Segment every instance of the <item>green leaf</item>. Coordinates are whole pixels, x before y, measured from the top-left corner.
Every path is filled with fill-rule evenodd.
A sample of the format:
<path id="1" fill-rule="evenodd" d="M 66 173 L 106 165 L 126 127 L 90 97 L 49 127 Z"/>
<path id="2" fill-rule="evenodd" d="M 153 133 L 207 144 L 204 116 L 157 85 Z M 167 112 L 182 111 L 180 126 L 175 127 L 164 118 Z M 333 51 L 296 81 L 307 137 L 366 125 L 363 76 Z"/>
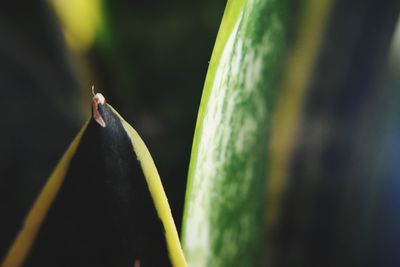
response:
<path id="1" fill-rule="evenodd" d="M 284 87 L 276 116 L 272 138 L 271 168 L 268 178 L 269 218 L 268 231 L 272 233 L 269 237 L 269 266 L 326 266 L 383 266 L 398 265 L 397 247 L 399 218 L 398 213 L 398 175 L 399 127 L 398 118 L 399 84 L 390 80 L 394 77 L 399 78 L 398 71 L 392 72 L 387 64 L 389 46 L 400 10 L 400 2 L 395 0 L 383 1 L 328 1 L 308 0 L 298 31 L 298 39 L 290 56 L 290 64 L 284 79 Z M 394 54 L 389 54 L 392 62 Z"/>
<path id="2" fill-rule="evenodd" d="M 64 155 L 47 182 L 27 216 L 22 228 L 10 248 L 1 266 L 20 266 L 24 264 L 31 266 L 133 266 L 138 262 L 144 266 L 157 264 L 165 257 L 165 265 L 169 262 L 174 266 L 186 266 L 179 239 L 167 199 L 158 173 L 152 158 L 143 141 L 135 130 L 108 104 L 93 102 L 93 119 L 89 120 L 83 127 Z"/>
<path id="3" fill-rule="evenodd" d="M 299 22 L 295 29 L 296 35 L 293 45 L 288 53 L 285 69 L 282 75 L 282 82 L 280 86 L 280 92 L 274 113 L 273 128 L 271 132 L 270 150 L 269 157 L 269 165 L 274 167 L 268 169 L 267 180 L 267 205 L 266 209 L 267 215 L 267 223 L 269 228 L 275 227 L 280 212 L 282 195 L 287 184 L 287 173 L 292 149 L 296 140 L 300 125 L 299 124 L 302 110 L 305 104 L 304 99 L 313 74 L 313 70 L 318 59 L 318 52 L 323 41 L 323 35 L 326 29 L 333 1 L 308 0 L 303 2 L 302 8 L 298 15 L 299 17 Z M 275 244 L 271 244 L 272 249 Z"/>
<path id="4" fill-rule="evenodd" d="M 253 266 L 259 263 L 263 238 L 263 219 L 266 167 L 271 114 L 281 66 L 284 56 L 285 40 L 287 32 L 287 19 L 288 1 L 251 0 L 247 1 L 228 1 L 217 39 L 207 75 L 197 122 L 189 171 L 188 183 L 183 224 L 183 247 L 190 266 Z"/>

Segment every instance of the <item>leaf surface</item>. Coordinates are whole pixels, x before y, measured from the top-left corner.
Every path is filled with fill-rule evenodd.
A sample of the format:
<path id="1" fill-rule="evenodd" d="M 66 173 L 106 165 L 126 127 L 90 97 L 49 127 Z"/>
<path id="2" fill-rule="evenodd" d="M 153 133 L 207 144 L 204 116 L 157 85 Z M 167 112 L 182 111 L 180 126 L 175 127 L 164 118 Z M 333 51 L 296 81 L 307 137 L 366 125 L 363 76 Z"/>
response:
<path id="1" fill-rule="evenodd" d="M 163 265 L 186 266 L 185 260 L 180 245 L 178 236 L 165 193 L 157 170 L 150 154 L 143 141 L 137 133 L 112 107 L 106 104 L 98 104 L 98 111 L 105 123 L 105 128 L 93 119 L 88 121 L 74 140 L 49 179 L 26 218 L 21 230 L 1 266 L 21 266 L 24 262 L 28 265 L 53 266 L 133 266 L 136 260 L 143 266 Z"/>

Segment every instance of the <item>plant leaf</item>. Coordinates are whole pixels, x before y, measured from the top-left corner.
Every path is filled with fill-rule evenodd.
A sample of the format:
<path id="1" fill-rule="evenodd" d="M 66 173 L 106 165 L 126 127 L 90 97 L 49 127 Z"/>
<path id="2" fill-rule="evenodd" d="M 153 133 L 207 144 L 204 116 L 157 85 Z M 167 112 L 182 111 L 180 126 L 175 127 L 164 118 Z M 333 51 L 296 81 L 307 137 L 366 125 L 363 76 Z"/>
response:
<path id="1" fill-rule="evenodd" d="M 399 120 L 399 79 L 398 70 L 391 69 L 395 55 L 389 52 L 391 39 L 399 17 L 400 1 L 324 1 L 312 0 L 306 1 L 308 6 L 299 30 L 299 39 L 293 54 L 292 66 L 285 77 L 286 87 L 282 99 L 281 113 L 275 119 L 281 123 L 274 125 L 273 142 L 274 147 L 271 154 L 271 163 L 274 167 L 269 176 L 269 193 L 275 192 L 270 202 L 275 208 L 271 214 L 269 228 L 274 234 L 269 236 L 272 259 L 269 266 L 324 266 L 328 264 L 332 266 L 400 266 L 398 254 L 400 216 L 398 212 Z"/>
<path id="2" fill-rule="evenodd" d="M 87 128 L 88 122 L 86 122 L 73 141 L 65 153 L 57 166 L 49 178 L 48 181 L 27 216 L 25 222 L 24 226 L 20 231 L 16 239 L 7 254 L 1 266 L 21 266 L 27 256 L 42 223 L 47 213 L 50 206 L 54 200 L 61 186 L 67 172 L 71 160 L 74 155 L 81 140 L 83 134 Z"/>
<path id="3" fill-rule="evenodd" d="M 25 263 L 29 265 L 52 266 L 72 265 L 87 266 L 99 265 L 104 266 L 133 266 L 136 260 L 144 266 L 162 263 L 177 266 L 186 266 L 185 260 L 180 245 L 178 236 L 168 203 L 156 167 L 146 146 L 135 130 L 108 104 L 98 104 L 98 111 L 105 123 L 105 128 L 93 119 L 87 122 L 73 142 L 54 171 L 29 213 L 21 230 L 1 266 L 19 266 Z"/>
<path id="4" fill-rule="evenodd" d="M 228 1 L 215 46 L 207 75 L 197 122 L 190 164 L 183 225 L 183 246 L 190 266 L 253 266 L 259 264 L 263 234 L 263 225 L 264 196 L 268 142 L 272 108 L 282 61 L 287 28 L 286 21 L 288 1 L 250 1 Z"/>

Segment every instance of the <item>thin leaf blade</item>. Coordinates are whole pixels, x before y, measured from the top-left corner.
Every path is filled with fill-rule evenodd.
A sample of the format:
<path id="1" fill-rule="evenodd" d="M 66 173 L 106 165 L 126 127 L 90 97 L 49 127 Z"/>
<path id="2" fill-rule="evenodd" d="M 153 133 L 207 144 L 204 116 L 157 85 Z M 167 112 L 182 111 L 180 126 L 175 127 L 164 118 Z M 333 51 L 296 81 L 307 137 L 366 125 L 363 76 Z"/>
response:
<path id="1" fill-rule="evenodd" d="M 207 76 L 197 123 L 189 172 L 183 227 L 183 246 L 190 266 L 254 266 L 259 262 L 263 232 L 263 222 L 264 196 L 268 142 L 272 108 L 285 44 L 286 29 L 287 1 L 228 1 Z"/>

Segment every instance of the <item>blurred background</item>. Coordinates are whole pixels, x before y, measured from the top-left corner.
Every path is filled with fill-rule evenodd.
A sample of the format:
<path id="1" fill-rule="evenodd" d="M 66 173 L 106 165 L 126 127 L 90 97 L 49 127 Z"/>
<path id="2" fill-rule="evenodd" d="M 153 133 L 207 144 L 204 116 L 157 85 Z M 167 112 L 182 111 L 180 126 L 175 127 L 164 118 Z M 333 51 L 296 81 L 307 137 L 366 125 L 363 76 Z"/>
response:
<path id="1" fill-rule="evenodd" d="M 190 1 L 55 0 L 7 2 L 0 9 L 0 148 L 0 260 L 13 239 L 30 206 L 63 153 L 90 114 L 91 85 L 101 93 L 141 135 L 153 156 L 163 181 L 177 227 L 181 228 L 183 204 L 191 149 L 200 99 L 209 62 L 226 1 L 218 0 Z M 266 224 L 265 265 L 272 266 L 400 266 L 398 251 L 400 244 L 399 182 L 400 116 L 400 25 L 398 21 L 400 6 L 399 0 L 332 1 L 326 20 L 317 12 L 308 14 L 307 9 L 320 1 L 294 1 L 290 2 L 287 44 L 282 73 L 283 78 L 290 71 L 290 56 L 303 55 L 314 32 L 300 29 L 313 14 L 326 24 L 311 62 L 303 88 L 279 89 L 276 103 L 277 115 L 273 125 L 267 177 L 259 177 L 260 186 L 266 186 Z M 300 74 L 305 67 L 298 62 L 294 62 Z"/>
<path id="2" fill-rule="evenodd" d="M 191 1 L 148 1 L 68 0 L 64 1 L 27 1 L 3 4 L 0 11 L 0 111 L 2 118 L 0 129 L 0 237 L 0 252 L 4 253 L 30 206 L 54 167 L 82 125 L 90 116 L 91 86 L 95 85 L 95 91 L 104 94 L 108 102 L 119 110 L 120 114 L 136 128 L 148 146 L 160 172 L 178 229 L 180 228 L 190 151 L 203 84 L 212 50 L 225 4 L 223 0 Z"/>

